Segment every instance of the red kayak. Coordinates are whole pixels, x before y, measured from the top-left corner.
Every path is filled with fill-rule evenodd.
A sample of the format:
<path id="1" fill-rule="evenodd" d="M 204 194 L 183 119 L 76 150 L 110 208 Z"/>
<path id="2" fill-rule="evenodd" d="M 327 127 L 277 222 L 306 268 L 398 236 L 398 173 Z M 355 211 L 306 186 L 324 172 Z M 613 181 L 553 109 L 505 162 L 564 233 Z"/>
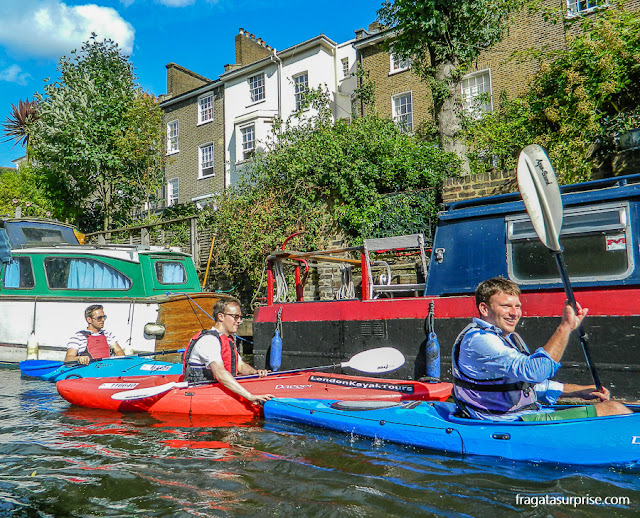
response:
<path id="1" fill-rule="evenodd" d="M 57 382 L 57 388 L 61 396 L 74 405 L 127 412 L 157 412 L 200 415 L 250 416 L 262 414 L 262 407 L 254 405 L 218 383 L 190 386 L 180 380 L 180 375 L 158 375 L 151 376 L 67 379 Z M 448 383 L 429 383 L 303 371 L 291 373 L 274 373 L 262 378 L 255 377 L 237 378 L 253 394 L 271 394 L 277 397 L 291 397 L 320 399 L 401 401 L 406 400 L 421 400 L 444 401 L 450 396 L 452 385 Z"/>

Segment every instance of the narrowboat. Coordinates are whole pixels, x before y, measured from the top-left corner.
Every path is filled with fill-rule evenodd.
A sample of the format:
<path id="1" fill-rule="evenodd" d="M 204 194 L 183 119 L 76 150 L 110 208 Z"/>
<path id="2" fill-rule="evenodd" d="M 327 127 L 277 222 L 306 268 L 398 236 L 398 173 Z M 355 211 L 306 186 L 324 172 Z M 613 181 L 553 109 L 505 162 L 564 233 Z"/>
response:
<path id="1" fill-rule="evenodd" d="M 102 304 L 108 319 L 105 328 L 115 333 L 121 346 L 130 354 L 183 348 L 197 331 L 211 326 L 210 316 L 214 302 L 225 295 L 202 292 L 192 257 L 176 248 L 135 245 L 82 245 L 83 237 L 73 226 L 53 220 L 34 218 L 0 218 L 0 363 L 17 363 L 26 359 L 61 361 L 65 357 L 67 340 L 78 330 L 87 328 L 83 310 L 91 304 Z"/>
<path id="2" fill-rule="evenodd" d="M 483 280 L 499 275 L 517 282 L 522 289 L 523 317 L 517 329 L 532 350 L 543 345 L 558 325 L 566 295 L 553 258 L 537 237 L 518 192 L 450 203 L 439 215 L 431 247 L 422 234 L 365 240 L 363 246 L 312 252 L 279 250 L 267 259 L 267 301 L 254 315 L 254 351 L 257 365 L 269 365 L 271 340 L 277 328 L 282 342 L 282 365 L 288 369 L 344 357 L 372 347 L 389 346 L 399 348 L 408 360 L 397 376 L 409 380 L 424 378 L 431 355 L 426 352 L 430 332 L 436 332 L 442 356 L 442 380 L 450 380 L 450 352 L 456 336 L 476 314 L 473 289 Z M 610 388 L 614 396 L 639 399 L 640 387 L 636 382 L 640 371 L 640 201 L 640 174 L 563 186 L 561 190 L 564 212 L 560 240 L 577 301 L 590 312 L 584 323 L 591 345 L 591 353 L 603 383 Z M 331 300 L 318 300 L 318 295 L 306 296 L 305 280 L 311 278 L 310 267 L 318 267 L 322 279 L 335 263 L 341 266 L 341 277 L 357 281 L 339 284 Z M 578 383 L 592 383 L 577 336 L 572 338 L 565 353 L 557 380 Z M 278 300 L 278 294 L 287 293 L 281 285 L 288 264 L 293 270 L 295 300 Z M 394 272 L 395 264 L 401 257 L 412 259 L 415 276 L 407 282 Z"/>

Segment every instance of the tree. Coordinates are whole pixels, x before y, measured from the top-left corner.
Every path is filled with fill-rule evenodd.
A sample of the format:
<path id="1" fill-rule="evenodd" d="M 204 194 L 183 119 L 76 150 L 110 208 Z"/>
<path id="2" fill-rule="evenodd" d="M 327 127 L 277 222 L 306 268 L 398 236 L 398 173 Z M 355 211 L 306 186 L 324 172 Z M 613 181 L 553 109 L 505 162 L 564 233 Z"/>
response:
<path id="1" fill-rule="evenodd" d="M 502 38 L 511 14 L 524 4 L 525 0 L 462 0 L 453 2 L 449 0 L 396 0 L 385 2 L 377 14 L 381 22 L 394 29 L 392 45 L 394 53 L 404 59 L 410 59 L 413 70 L 431 87 L 434 109 L 434 115 L 442 147 L 447 151 L 455 152 L 463 161 L 463 170 L 469 172 L 464 141 L 459 138 L 461 105 L 459 98 L 459 82 L 474 60 Z"/>
<path id="2" fill-rule="evenodd" d="M 315 108 L 274 125 L 274 139 L 268 144 L 266 152 L 258 153 L 246 167 L 243 179 L 216 201 L 217 210 L 206 214 L 207 224 L 217 235 L 215 242 L 212 277 L 225 282 L 218 287 L 236 286 L 244 291 L 243 298 L 249 298 L 258 285 L 266 256 L 281 245 L 285 238 L 295 232 L 304 230 L 293 245 L 302 251 L 326 248 L 329 236 L 342 235 L 352 244 L 399 227 L 390 224 L 394 217 L 414 219 L 413 224 L 424 230 L 434 221 L 439 201 L 437 195 L 443 179 L 460 166 L 455 156 L 412 135 L 404 133 L 390 120 L 373 115 L 347 120 L 332 121 L 327 106 L 326 92 L 308 91 L 305 100 Z M 411 196 L 397 197 L 397 204 L 390 201 L 390 195 L 405 191 L 423 190 L 417 201 Z M 304 113 L 318 113 L 313 117 L 303 121 Z"/>
<path id="3" fill-rule="evenodd" d="M 636 13 L 613 9 L 609 9 L 578 22 L 580 26 L 568 43 L 566 49 L 538 54 L 540 69 L 532 81 L 529 90 L 511 101 L 503 96 L 497 110 L 470 125 L 468 133 L 473 158 L 494 157 L 504 166 L 513 167 L 523 143 L 537 143 L 547 148 L 551 161 L 565 183 L 588 180 L 595 163 L 608 161 L 615 151 L 616 139 L 626 130 L 640 126 L 640 21 Z"/>
<path id="4" fill-rule="evenodd" d="M 37 177 L 28 165 L 22 165 L 20 169 L 0 168 L 0 214 L 13 215 L 17 206 L 21 207 L 22 216 L 52 217 L 61 216 L 56 211 L 54 206 L 48 198 L 45 190 L 39 186 Z"/>
<path id="5" fill-rule="evenodd" d="M 70 57 L 62 57 L 57 68 L 61 75 L 57 82 L 45 84 L 44 94 L 36 94 L 39 116 L 30 133 L 34 162 L 52 195 L 83 228 L 95 228 L 95 222 L 101 220 L 103 229 L 108 230 L 115 218 L 121 223 L 126 221 L 132 208 L 138 205 L 140 199 L 147 199 L 152 188 L 161 179 L 162 133 L 160 107 L 137 86 L 131 62 L 112 40 L 98 41 L 94 33 L 89 41 L 85 42 L 79 52 L 73 50 Z"/>
<path id="6" fill-rule="evenodd" d="M 10 115 L 6 117 L 5 121 L 2 125 L 4 134 L 6 138 L 3 142 L 15 141 L 14 146 L 18 144 L 27 147 L 28 145 L 30 128 L 37 118 L 37 102 L 28 100 L 24 101 L 20 100 L 17 106 L 11 104 L 12 110 Z"/>

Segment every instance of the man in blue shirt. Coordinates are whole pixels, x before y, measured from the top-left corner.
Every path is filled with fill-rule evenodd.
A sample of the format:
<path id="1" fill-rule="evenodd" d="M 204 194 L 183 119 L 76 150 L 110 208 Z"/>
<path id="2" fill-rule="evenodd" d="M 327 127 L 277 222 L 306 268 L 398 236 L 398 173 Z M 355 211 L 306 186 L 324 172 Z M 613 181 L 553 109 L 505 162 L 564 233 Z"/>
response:
<path id="1" fill-rule="evenodd" d="M 462 331 L 454 344 L 452 356 L 454 383 L 454 398 L 463 414 L 476 419 L 540 421 L 570 419 L 631 413 L 622 403 L 611 401 L 609 391 L 603 387 L 602 391 L 597 391 L 595 387 L 561 383 L 550 380 L 561 366 L 559 362 L 567 345 L 570 333 L 577 328 L 589 311 L 577 305 L 577 314 L 567 302 L 565 306 L 560 324 L 545 346 L 530 354 L 526 346 L 515 330 L 522 315 L 519 287 L 512 281 L 498 277 L 483 282 L 475 289 L 476 305 L 480 316 Z M 559 411 L 543 410 L 537 401 L 553 404 L 560 396 L 599 400 L 596 404 Z"/>

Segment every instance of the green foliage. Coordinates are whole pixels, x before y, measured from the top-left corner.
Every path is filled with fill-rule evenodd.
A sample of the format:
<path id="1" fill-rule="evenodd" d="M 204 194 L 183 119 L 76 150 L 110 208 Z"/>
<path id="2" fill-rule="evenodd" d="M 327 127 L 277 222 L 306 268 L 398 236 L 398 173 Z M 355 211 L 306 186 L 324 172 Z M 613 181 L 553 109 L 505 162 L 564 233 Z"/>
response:
<path id="1" fill-rule="evenodd" d="M 217 236 L 211 275 L 222 289 L 239 284 L 238 290 L 243 299 L 249 298 L 258 284 L 266 256 L 281 245 L 288 236 L 298 231 L 305 231 L 288 245 L 289 249 L 314 250 L 327 247 L 326 237 L 338 234 L 346 237 L 349 242 L 356 244 L 366 237 L 387 232 L 392 228 L 401 230 L 400 220 L 410 214 L 408 225 L 425 229 L 435 219 L 437 195 L 430 191 L 424 191 L 424 201 L 408 200 L 413 195 L 405 194 L 406 201 L 395 203 L 389 195 L 400 192 L 433 188 L 438 191 L 444 177 L 457 175 L 459 162 L 455 156 L 400 130 L 392 121 L 374 116 L 331 122 L 321 107 L 326 100 L 321 92 L 308 92 L 307 100 L 318 108 L 314 117 L 302 114 L 274 126 L 276 140 L 270 144 L 268 153 L 258 153 L 252 162 L 248 163 L 242 181 L 216 200 L 217 211 L 205 211 L 203 217 L 207 226 L 214 229 Z"/>
<path id="2" fill-rule="evenodd" d="M 440 63 L 450 63 L 458 69 L 453 74 L 460 74 L 485 50 L 489 48 L 503 37 L 511 13 L 526 3 L 522 0 L 465 0 L 453 2 L 444 0 L 396 0 L 384 2 L 382 7 L 378 12 L 379 19 L 385 24 L 396 29 L 397 33 L 392 45 L 395 52 L 405 58 L 411 59 L 412 66 L 417 68 L 419 72 L 431 75 L 428 71 Z"/>
<path id="3" fill-rule="evenodd" d="M 30 145 L 33 151 L 33 158 L 52 198 L 85 229 L 94 230 L 102 220 L 102 228 L 107 229 L 115 219 L 121 224 L 130 219 L 133 208 L 142 202 L 151 199 L 151 194 L 162 177 L 162 143 L 163 135 L 160 109 L 154 99 L 144 94 L 136 84 L 132 65 L 112 40 L 97 41 L 93 34 L 91 39 L 84 43 L 80 52 L 73 51 L 70 57 L 62 57 L 58 66 L 60 77 L 57 82 L 45 84 L 44 94 L 37 94 L 38 118 L 30 129 Z"/>
<path id="4" fill-rule="evenodd" d="M 356 76 L 358 80 L 358 85 L 354 91 L 354 95 L 357 101 L 368 107 L 373 108 L 375 101 L 375 83 L 369 78 L 369 71 L 365 71 L 361 63 L 358 62 Z"/>
<path id="5" fill-rule="evenodd" d="M 638 126 L 640 119 L 640 19 L 635 12 L 608 9 L 594 16 L 580 20 L 580 30 L 578 36 L 570 40 L 566 49 L 540 55 L 540 70 L 533 80 L 529 91 L 520 97 L 511 101 L 502 98 L 499 109 L 469 127 L 469 136 L 477 163 L 481 166 L 483 152 L 485 157 L 496 156 L 501 164 L 513 165 L 520 149 L 529 143 L 537 143 L 547 148 L 551 160 L 565 183 L 590 179 L 595 158 L 600 162 L 607 159 L 615 149 L 616 139 L 625 130 Z"/>
<path id="6" fill-rule="evenodd" d="M 0 169 L 0 214 L 13 216 L 15 212 L 16 207 L 20 205 L 23 216 L 49 217 L 59 217 L 62 215 L 56 212 L 55 208 L 46 195 L 46 191 L 38 185 L 38 178 L 29 167 L 22 165 L 19 170 L 11 169 Z"/>
<path id="7" fill-rule="evenodd" d="M 412 68 L 430 88 L 434 105 L 434 117 L 437 124 L 440 142 L 445 150 L 455 151 L 462 160 L 464 171 L 468 170 L 465 144 L 459 139 L 461 106 L 458 98 L 460 79 L 480 53 L 501 40 L 507 27 L 511 14 L 525 4 L 527 0 L 462 0 L 453 2 L 448 0 L 396 0 L 384 2 L 377 14 L 382 23 L 394 29 L 393 38 L 388 41 L 395 54 L 410 61 Z"/>

